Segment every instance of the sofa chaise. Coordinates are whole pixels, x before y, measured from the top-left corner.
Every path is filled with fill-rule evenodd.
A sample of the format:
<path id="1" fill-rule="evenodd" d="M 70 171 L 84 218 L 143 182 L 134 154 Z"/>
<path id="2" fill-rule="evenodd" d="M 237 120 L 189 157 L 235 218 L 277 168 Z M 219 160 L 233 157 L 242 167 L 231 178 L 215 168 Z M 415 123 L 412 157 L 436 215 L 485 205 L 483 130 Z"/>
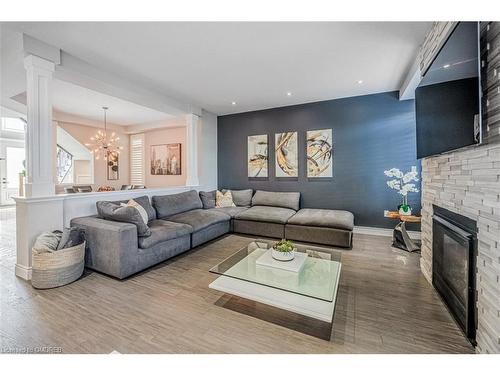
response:
<path id="1" fill-rule="evenodd" d="M 110 203 L 118 206 L 128 201 L 104 202 L 96 202 L 98 215 L 75 218 L 71 220 L 71 225 L 84 229 L 87 243 L 85 262 L 88 268 L 122 279 L 230 232 L 269 237 L 282 238 L 348 248 L 352 247 L 353 214 L 347 211 L 304 208 L 300 210 L 300 192 L 281 192 L 253 191 L 249 189 L 234 192 L 236 206 L 216 208 L 204 199 L 203 192 L 189 191 L 183 193 L 152 197 L 151 201 L 145 196 L 133 199 L 147 212 L 148 235 L 139 235 L 138 228 L 134 223 L 120 221 L 124 218 L 110 218 L 106 210 Z"/>

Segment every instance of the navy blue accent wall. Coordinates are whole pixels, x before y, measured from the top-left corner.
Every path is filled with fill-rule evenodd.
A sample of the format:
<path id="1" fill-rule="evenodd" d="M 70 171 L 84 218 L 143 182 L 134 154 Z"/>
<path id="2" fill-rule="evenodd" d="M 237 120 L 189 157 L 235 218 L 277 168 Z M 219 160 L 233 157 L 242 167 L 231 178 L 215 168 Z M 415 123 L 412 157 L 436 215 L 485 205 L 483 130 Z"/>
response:
<path id="1" fill-rule="evenodd" d="M 218 116 L 218 188 L 239 189 L 249 188 L 273 191 L 301 191 L 301 207 L 341 209 L 354 212 L 356 225 L 389 228 L 394 228 L 395 221 L 383 217 L 384 209 L 395 209 L 401 200 L 397 192 L 388 188 L 386 184 L 387 178 L 383 172 L 393 166 L 408 171 L 412 165 L 416 165 L 420 173 L 420 163 L 416 158 L 414 100 L 399 101 L 397 91 L 378 94 L 332 100 L 223 116 Z M 306 130 L 332 128 L 334 149 L 333 158 L 333 179 L 308 179 L 306 175 Z M 274 144 L 274 133 L 297 130 L 299 149 L 299 177 L 295 179 L 279 179 L 275 177 Z M 247 174 L 247 135 L 269 134 L 269 178 L 262 180 L 248 179 Z M 409 194 L 409 204 L 420 212 L 420 193 Z"/>

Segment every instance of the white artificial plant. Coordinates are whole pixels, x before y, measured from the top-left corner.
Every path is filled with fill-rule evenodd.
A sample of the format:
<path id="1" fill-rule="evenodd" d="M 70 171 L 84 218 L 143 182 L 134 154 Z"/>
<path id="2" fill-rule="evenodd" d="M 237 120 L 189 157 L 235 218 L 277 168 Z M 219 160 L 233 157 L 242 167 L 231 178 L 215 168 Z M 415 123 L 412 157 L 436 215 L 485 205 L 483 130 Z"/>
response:
<path id="1" fill-rule="evenodd" d="M 385 175 L 392 178 L 391 180 L 387 181 L 387 185 L 392 189 L 396 190 L 399 194 L 403 196 L 404 202 L 406 202 L 406 198 L 409 192 L 419 192 L 414 182 L 419 181 L 418 174 L 416 166 L 412 166 L 410 172 L 404 173 L 400 170 L 396 168 L 392 168 L 383 172 Z"/>

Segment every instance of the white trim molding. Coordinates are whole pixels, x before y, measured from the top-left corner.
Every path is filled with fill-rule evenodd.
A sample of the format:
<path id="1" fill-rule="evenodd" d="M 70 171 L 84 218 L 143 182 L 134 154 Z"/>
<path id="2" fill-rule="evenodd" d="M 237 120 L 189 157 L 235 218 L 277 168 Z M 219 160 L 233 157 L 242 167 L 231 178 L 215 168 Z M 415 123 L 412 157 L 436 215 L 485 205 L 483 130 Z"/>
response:
<path id="1" fill-rule="evenodd" d="M 28 267 L 21 264 L 16 263 L 15 268 L 15 275 L 25 280 L 31 280 L 32 274 L 32 267 L 30 266 Z"/>
<path id="2" fill-rule="evenodd" d="M 393 235 L 393 229 L 385 228 L 370 227 L 360 226 L 355 226 L 353 230 L 353 232 L 357 234 L 361 234 L 381 236 L 392 237 Z M 407 231 L 411 239 L 419 240 L 421 237 L 421 232 L 417 231 Z"/>

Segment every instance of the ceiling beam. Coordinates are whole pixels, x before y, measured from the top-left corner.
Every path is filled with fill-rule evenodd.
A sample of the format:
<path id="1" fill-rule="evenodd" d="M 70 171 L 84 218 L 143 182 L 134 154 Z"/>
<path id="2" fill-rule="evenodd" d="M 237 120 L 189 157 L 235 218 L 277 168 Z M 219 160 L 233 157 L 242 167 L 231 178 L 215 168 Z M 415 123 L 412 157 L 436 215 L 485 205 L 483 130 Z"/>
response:
<path id="1" fill-rule="evenodd" d="M 422 78 L 420 68 L 419 60 L 415 59 L 404 80 L 399 91 L 399 100 L 407 100 L 415 98 L 415 91 L 419 84 Z"/>
<path id="2" fill-rule="evenodd" d="M 134 83 L 130 78 L 119 76 L 115 74 L 101 69 L 56 47 L 41 41 L 31 36 L 23 34 L 23 49 L 25 55 L 32 54 L 53 62 L 57 65 L 53 77 L 57 79 L 68 82 L 102 93 L 112 96 L 155 110 L 175 116 L 182 116 L 188 113 L 193 113 L 201 116 L 201 108 L 165 95 L 151 89 Z"/>
<path id="3" fill-rule="evenodd" d="M 155 91 L 140 86 L 135 84 L 129 80 L 111 73 L 101 70 L 90 64 L 61 50 L 61 64 L 57 66 L 54 74 L 54 78 L 65 81 L 99 92 L 125 100 L 152 109 L 175 116 L 177 116 L 189 113 L 201 114 L 201 108 L 166 96 Z"/>

